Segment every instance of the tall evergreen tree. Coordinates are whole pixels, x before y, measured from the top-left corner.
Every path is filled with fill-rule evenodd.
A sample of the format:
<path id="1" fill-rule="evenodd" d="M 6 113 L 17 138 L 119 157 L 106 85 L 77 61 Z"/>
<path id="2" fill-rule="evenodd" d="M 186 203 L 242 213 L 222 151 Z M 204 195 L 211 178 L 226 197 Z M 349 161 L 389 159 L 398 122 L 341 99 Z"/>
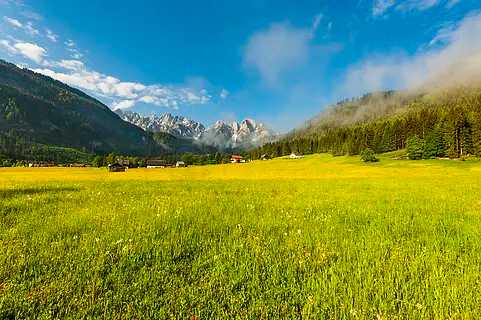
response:
<path id="1" fill-rule="evenodd" d="M 481 157 L 481 108 L 474 113 L 473 118 L 472 140 L 473 146 L 473 152 L 476 156 Z"/>

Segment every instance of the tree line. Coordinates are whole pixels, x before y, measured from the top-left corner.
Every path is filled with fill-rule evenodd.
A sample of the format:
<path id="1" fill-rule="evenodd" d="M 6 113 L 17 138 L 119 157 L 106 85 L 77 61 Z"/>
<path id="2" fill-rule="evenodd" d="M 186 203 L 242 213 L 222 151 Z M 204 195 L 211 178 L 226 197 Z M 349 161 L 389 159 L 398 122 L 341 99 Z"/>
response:
<path id="1" fill-rule="evenodd" d="M 186 153 L 166 154 L 155 157 L 155 160 L 163 160 L 166 165 L 175 165 L 177 161 L 181 161 L 188 165 L 203 165 L 222 164 L 230 162 L 231 154 L 218 152 L 209 154 L 198 154 L 187 152 Z M 137 157 L 127 156 L 111 153 L 107 155 L 98 155 L 92 158 L 91 165 L 95 167 L 102 167 L 121 162 L 123 163 L 123 160 L 128 160 L 129 166 L 132 167 L 146 167 L 148 160 L 153 158 Z"/>
<path id="2" fill-rule="evenodd" d="M 8 167 L 13 166 L 25 166 L 29 162 L 50 162 L 58 165 L 65 164 L 82 164 L 91 165 L 95 167 L 101 167 L 116 163 L 120 160 L 128 160 L 131 167 L 145 167 L 149 159 L 163 160 L 167 164 L 174 164 L 178 161 L 182 161 L 188 165 L 200 165 L 228 163 L 232 153 L 241 154 L 247 158 L 248 153 L 237 150 L 236 152 L 230 151 L 221 152 L 213 150 L 204 153 L 184 152 L 157 153 L 150 156 L 143 157 L 127 155 L 119 153 L 99 154 L 92 153 L 85 150 L 79 150 L 71 148 L 41 144 L 34 141 L 28 136 L 26 136 L 14 130 L 11 130 L 0 134 L 0 166 Z"/>
<path id="3" fill-rule="evenodd" d="M 29 161 L 38 162 L 53 162 L 58 164 L 89 163 L 92 159 L 92 154 L 76 149 L 42 144 L 34 142 L 27 136 L 21 135 L 14 131 L 7 131 L 9 132 L 0 133 L 0 166 L 7 166 L 22 165 Z"/>

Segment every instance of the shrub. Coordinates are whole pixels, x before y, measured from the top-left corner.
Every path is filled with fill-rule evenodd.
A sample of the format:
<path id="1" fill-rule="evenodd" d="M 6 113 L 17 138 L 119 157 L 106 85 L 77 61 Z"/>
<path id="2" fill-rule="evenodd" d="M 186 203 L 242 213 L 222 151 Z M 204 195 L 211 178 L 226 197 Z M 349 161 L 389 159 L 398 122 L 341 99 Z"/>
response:
<path id="1" fill-rule="evenodd" d="M 92 166 L 95 167 L 100 167 L 104 166 L 104 158 L 101 156 L 96 156 L 92 161 Z"/>
<path id="2" fill-rule="evenodd" d="M 344 156 L 346 154 L 340 150 L 331 150 L 331 155 L 334 157 Z"/>
<path id="3" fill-rule="evenodd" d="M 373 150 L 369 148 L 365 149 L 361 152 L 361 160 L 364 162 L 377 162 L 379 161 L 378 157 L 377 159 Z"/>
<path id="4" fill-rule="evenodd" d="M 11 167 L 13 164 L 11 160 L 7 159 L 0 159 L 0 166 L 3 167 Z"/>

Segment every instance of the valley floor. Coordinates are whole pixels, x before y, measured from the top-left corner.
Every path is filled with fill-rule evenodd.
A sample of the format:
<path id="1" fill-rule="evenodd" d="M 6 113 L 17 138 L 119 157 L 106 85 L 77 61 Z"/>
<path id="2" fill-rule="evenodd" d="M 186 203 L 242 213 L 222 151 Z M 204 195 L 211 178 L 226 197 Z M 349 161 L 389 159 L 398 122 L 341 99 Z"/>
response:
<path id="1" fill-rule="evenodd" d="M 232 318 L 377 318 L 477 318 L 481 309 L 481 162 L 440 160 L 418 161 L 392 160 L 383 156 L 378 164 L 364 164 L 356 157 L 336 157 L 316 155 L 299 160 L 278 159 L 245 164 L 167 169 L 132 169 L 124 173 L 108 173 L 105 169 L 43 168 L 0 168 L 0 318 L 177 318 L 181 319 Z"/>

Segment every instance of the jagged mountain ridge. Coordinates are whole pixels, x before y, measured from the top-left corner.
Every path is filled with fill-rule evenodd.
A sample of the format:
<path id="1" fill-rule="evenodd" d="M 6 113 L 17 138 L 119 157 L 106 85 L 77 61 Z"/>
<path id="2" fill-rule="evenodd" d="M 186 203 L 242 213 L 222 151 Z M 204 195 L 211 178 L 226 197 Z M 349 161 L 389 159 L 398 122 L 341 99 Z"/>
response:
<path id="1" fill-rule="evenodd" d="M 271 140 L 274 136 L 273 132 L 262 123 L 259 123 L 251 119 L 246 119 L 240 122 L 227 123 L 224 121 L 218 121 L 204 132 L 201 138 L 204 142 L 216 145 L 226 144 L 228 146 L 235 148 L 247 148 L 260 145 Z"/>
<path id="2" fill-rule="evenodd" d="M 263 123 L 259 123 L 251 119 L 246 119 L 240 122 L 236 122 L 228 123 L 221 120 L 209 127 L 207 127 L 200 123 L 182 116 L 175 116 L 169 113 L 158 115 L 143 116 L 138 113 L 132 111 L 114 110 L 122 119 L 135 125 L 147 131 L 158 132 L 165 132 L 181 138 L 189 138 L 200 144 L 205 145 L 213 146 L 220 149 L 246 149 L 258 146 L 273 139 L 274 135 L 272 131 L 266 127 Z"/>
<path id="3" fill-rule="evenodd" d="M 135 125 L 147 131 L 156 132 L 165 132 L 178 137 L 198 139 L 206 129 L 202 124 L 181 116 L 174 116 L 170 113 L 166 113 L 161 115 L 156 115 L 144 116 L 138 113 L 131 111 L 125 111 L 118 109 L 115 111 L 123 120 Z"/>

